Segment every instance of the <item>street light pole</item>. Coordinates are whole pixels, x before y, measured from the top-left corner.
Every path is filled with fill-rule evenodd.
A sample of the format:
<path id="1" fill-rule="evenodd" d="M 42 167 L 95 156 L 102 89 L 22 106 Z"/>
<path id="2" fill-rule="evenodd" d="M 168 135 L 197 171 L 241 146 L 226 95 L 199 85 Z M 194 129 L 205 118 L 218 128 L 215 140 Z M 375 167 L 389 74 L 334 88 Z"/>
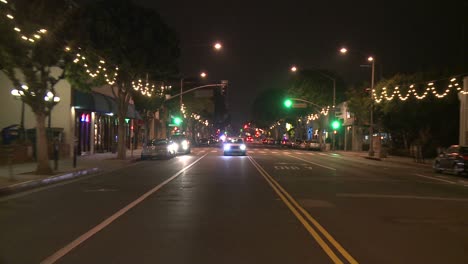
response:
<path id="1" fill-rule="evenodd" d="M 182 112 L 183 102 L 182 94 L 183 92 L 183 86 L 184 78 L 181 78 L 180 83 L 180 108 Z"/>
<path id="2" fill-rule="evenodd" d="M 371 61 L 372 65 L 371 81 L 370 98 L 371 96 L 370 113 L 370 124 L 369 133 L 370 139 L 369 143 L 370 143 L 368 156 L 373 157 L 375 153 L 374 154 L 373 139 L 373 115 L 374 101 L 373 97 L 374 89 L 374 78 L 375 66 L 375 62 L 373 58 L 369 56 L 368 60 Z"/>

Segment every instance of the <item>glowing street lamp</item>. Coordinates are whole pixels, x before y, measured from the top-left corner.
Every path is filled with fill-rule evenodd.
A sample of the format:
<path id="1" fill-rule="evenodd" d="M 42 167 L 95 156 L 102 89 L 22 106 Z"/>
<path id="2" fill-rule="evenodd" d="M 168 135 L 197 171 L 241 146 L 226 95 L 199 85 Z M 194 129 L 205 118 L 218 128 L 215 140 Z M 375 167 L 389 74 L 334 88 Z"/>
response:
<path id="1" fill-rule="evenodd" d="M 370 117 L 369 134 L 370 138 L 369 139 L 369 153 L 368 151 L 369 156 L 374 156 L 375 152 L 374 153 L 373 142 L 373 116 L 374 100 L 373 96 L 374 92 L 374 86 L 375 78 L 374 80 L 375 68 L 375 59 L 371 56 L 370 55 L 367 59 L 371 64 L 371 69 L 372 67 L 371 74 L 371 84 L 370 95 L 371 99 L 370 112 Z M 341 54 L 345 54 L 349 51 L 344 47 L 340 49 Z"/>
<path id="2" fill-rule="evenodd" d="M 297 71 L 297 67 L 296 66 L 292 66 L 290 70 L 293 72 L 296 72 Z"/>
<path id="3" fill-rule="evenodd" d="M 203 78 L 204 78 L 208 75 L 204 72 L 203 72 L 199 75 Z"/>
<path id="4" fill-rule="evenodd" d="M 220 42 L 216 42 L 213 47 L 217 50 L 221 50 L 222 48 L 222 44 Z"/>

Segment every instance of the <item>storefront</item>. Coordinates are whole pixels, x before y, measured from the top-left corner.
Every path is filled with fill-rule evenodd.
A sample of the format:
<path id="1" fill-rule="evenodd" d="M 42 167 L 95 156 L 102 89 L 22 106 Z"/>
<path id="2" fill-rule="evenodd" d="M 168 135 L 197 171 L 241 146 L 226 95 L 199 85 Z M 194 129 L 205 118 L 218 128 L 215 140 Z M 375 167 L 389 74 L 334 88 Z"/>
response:
<path id="1" fill-rule="evenodd" d="M 78 142 L 77 151 L 79 155 L 91 154 L 94 153 L 115 152 L 117 148 L 118 136 L 117 104 L 113 98 L 99 93 L 93 92 L 88 93 L 77 91 L 73 91 L 73 106 L 75 110 L 75 136 Z M 125 121 L 126 131 L 126 145 L 129 149 L 131 145 L 130 142 L 132 126 L 131 125 L 133 119 L 134 124 L 138 124 L 139 116 L 136 112 L 133 105 L 129 105 L 129 107 Z"/>

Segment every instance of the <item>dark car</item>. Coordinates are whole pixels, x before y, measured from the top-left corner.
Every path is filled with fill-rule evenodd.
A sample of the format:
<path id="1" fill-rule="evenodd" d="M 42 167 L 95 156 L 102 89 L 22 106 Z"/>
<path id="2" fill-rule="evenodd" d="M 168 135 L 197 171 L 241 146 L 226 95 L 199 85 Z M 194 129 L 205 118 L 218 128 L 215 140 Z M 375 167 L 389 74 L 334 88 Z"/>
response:
<path id="1" fill-rule="evenodd" d="M 440 154 L 434 161 L 433 167 L 435 171 L 439 173 L 441 172 L 448 171 L 458 175 L 462 173 L 468 173 L 468 146 L 452 145 Z"/>
<path id="2" fill-rule="evenodd" d="M 191 152 L 191 144 L 190 142 L 185 135 L 179 134 L 177 135 L 173 135 L 171 138 L 172 141 L 177 144 L 177 153 L 181 153 L 188 154 Z"/>
<path id="3" fill-rule="evenodd" d="M 206 138 L 203 138 L 199 139 L 198 145 L 201 146 L 205 146 L 205 147 L 210 145 L 210 143 L 208 139 Z"/>
<path id="4" fill-rule="evenodd" d="M 167 139 L 153 139 L 148 142 L 143 148 L 141 154 L 141 158 L 142 160 L 146 159 L 159 158 L 171 158 L 175 156 L 176 154 L 176 147 L 175 143 Z"/>

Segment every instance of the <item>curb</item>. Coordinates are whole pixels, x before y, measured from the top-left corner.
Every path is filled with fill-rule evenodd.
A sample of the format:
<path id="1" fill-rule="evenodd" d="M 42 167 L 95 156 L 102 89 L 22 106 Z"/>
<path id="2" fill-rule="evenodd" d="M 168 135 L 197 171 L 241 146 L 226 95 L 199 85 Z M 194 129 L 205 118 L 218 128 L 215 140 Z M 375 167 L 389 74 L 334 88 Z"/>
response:
<path id="1" fill-rule="evenodd" d="M 100 169 L 95 167 L 96 168 L 90 168 L 58 175 L 51 176 L 46 178 L 19 183 L 11 185 L 6 187 L 0 188 L 0 196 L 5 196 L 24 191 L 31 189 L 40 187 L 60 182 L 87 175 L 94 174 L 100 171 Z"/>
<path id="2" fill-rule="evenodd" d="M 363 158 L 373 160 L 382 161 L 382 158 L 368 156 L 364 156 Z"/>

